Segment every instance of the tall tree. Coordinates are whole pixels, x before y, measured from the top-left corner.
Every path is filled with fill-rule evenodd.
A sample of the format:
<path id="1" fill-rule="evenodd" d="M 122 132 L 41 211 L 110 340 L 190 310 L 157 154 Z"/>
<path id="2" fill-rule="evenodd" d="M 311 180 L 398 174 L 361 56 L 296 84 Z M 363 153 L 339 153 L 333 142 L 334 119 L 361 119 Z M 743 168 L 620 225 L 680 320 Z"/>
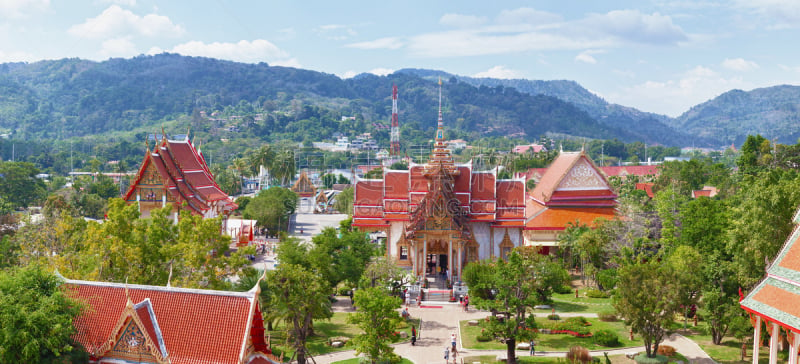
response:
<path id="1" fill-rule="evenodd" d="M 674 316 L 680 309 L 679 289 L 675 283 L 674 272 L 667 266 L 654 259 L 648 262 L 639 262 L 622 266 L 619 270 L 617 289 L 613 299 L 614 308 L 626 319 L 626 324 L 630 325 L 633 331 L 641 335 L 645 345 L 647 357 L 655 357 L 658 347 L 667 335 L 667 330 L 674 320 Z"/>
<path id="2" fill-rule="evenodd" d="M 71 298 L 60 288 L 61 280 L 51 273 L 46 273 L 40 266 L 31 266 L 24 268 L 7 271 L 0 271 L 0 323 L 0 361 L 7 363 L 48 363 L 73 361 L 65 358 L 70 356 L 78 362 L 82 355 L 84 362 L 88 361 L 88 355 L 70 338 L 76 330 L 72 322 L 83 309 L 83 304 Z"/>
<path id="3" fill-rule="evenodd" d="M 363 331 L 352 339 L 355 345 L 356 354 L 365 353 L 371 363 L 399 363 L 399 358 L 394 352 L 394 348 L 389 344 L 402 318 L 396 310 L 402 305 L 399 298 L 391 296 L 381 287 L 369 287 L 355 291 L 354 303 L 357 308 L 356 312 L 348 317 L 348 322 L 355 324 Z"/>
<path id="4" fill-rule="evenodd" d="M 0 194 L 14 209 L 27 207 L 45 197 L 46 187 L 43 181 L 35 176 L 41 172 L 31 163 L 25 162 L 4 162 L 0 161 Z"/>
<path id="5" fill-rule="evenodd" d="M 270 272 L 268 279 L 272 284 L 274 295 L 272 305 L 287 324 L 293 341 L 292 345 L 295 351 L 295 357 L 298 364 L 305 364 L 307 360 L 307 354 L 306 343 L 312 331 L 313 319 L 326 319 L 332 317 L 331 305 L 328 297 L 331 293 L 331 289 L 320 276 L 300 266 L 292 264 L 280 264 L 276 270 Z"/>
<path id="6" fill-rule="evenodd" d="M 480 323 L 489 335 L 506 343 L 508 363 L 516 364 L 516 344 L 517 340 L 527 341 L 535 336 L 535 318 L 527 313 L 538 303 L 537 296 L 537 278 L 533 256 L 513 250 L 508 256 L 506 261 L 499 258 L 493 261 L 485 261 L 470 263 L 465 267 L 464 278 L 472 293 L 470 302 L 478 308 L 492 311 L 492 316 L 487 320 Z M 497 314 L 503 314 L 503 319 L 498 318 Z"/>
<path id="7" fill-rule="evenodd" d="M 375 255 L 376 250 L 374 245 L 367 239 L 364 233 L 357 231 L 344 231 L 340 234 L 333 228 L 324 228 L 321 233 L 312 238 L 313 246 L 309 252 L 309 257 L 315 268 L 329 283 L 331 287 L 335 287 L 341 282 L 346 281 L 353 285 L 358 282 L 371 258 Z"/>

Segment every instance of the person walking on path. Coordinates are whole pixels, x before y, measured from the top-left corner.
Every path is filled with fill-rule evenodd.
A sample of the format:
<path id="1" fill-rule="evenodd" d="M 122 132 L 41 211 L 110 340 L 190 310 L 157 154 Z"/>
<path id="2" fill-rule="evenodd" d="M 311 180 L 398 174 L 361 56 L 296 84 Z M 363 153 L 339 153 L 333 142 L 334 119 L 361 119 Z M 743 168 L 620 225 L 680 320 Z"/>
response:
<path id="1" fill-rule="evenodd" d="M 452 347 L 451 350 L 451 356 L 453 360 L 453 364 L 457 364 L 457 351 L 455 347 Z"/>
<path id="2" fill-rule="evenodd" d="M 417 332 L 415 327 L 413 324 L 411 327 L 411 345 L 414 346 L 415 346 L 417 336 Z"/>
<path id="3" fill-rule="evenodd" d="M 450 349 L 447 347 L 445 347 L 444 352 L 444 358 L 446 362 L 446 364 L 449 364 L 449 357 Z"/>
<path id="4" fill-rule="evenodd" d="M 530 349 L 530 356 L 534 356 L 535 354 L 535 343 L 533 339 L 531 339 L 529 343 Z"/>
<path id="5" fill-rule="evenodd" d="M 454 332 L 452 333 L 450 338 L 451 342 L 451 346 L 454 351 L 456 348 L 456 333 Z"/>

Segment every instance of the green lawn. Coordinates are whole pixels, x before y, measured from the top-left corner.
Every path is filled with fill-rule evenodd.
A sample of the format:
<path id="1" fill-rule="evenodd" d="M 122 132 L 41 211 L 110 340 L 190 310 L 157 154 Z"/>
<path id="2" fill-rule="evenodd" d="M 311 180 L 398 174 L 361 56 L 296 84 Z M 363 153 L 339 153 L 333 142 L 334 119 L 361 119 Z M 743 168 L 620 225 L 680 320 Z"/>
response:
<path id="1" fill-rule="evenodd" d="M 579 289 L 579 298 L 576 298 L 574 293 L 562 294 L 555 293 L 552 297 L 553 305 L 556 310 L 556 313 L 563 312 L 568 312 L 593 313 L 605 311 L 613 311 L 613 309 L 610 298 L 590 298 L 583 296 L 587 289 Z M 548 313 L 552 310 L 535 310 L 536 313 Z"/>
<path id="2" fill-rule="evenodd" d="M 585 347 L 590 350 L 596 350 L 609 349 L 595 343 L 591 337 L 587 338 L 578 338 L 571 335 L 563 334 L 539 334 L 536 340 L 536 351 L 567 351 L 569 347 L 577 345 Z M 461 331 L 462 345 L 467 348 L 473 349 L 498 350 L 502 350 L 506 348 L 505 344 L 496 341 L 484 342 L 478 342 L 476 338 L 482 330 L 480 326 L 468 326 L 468 320 L 461 321 Z M 622 344 L 620 347 L 631 347 L 644 345 L 640 338 L 636 337 L 634 341 L 629 340 L 628 330 L 621 321 L 611 322 L 603 322 L 596 318 L 586 318 L 591 324 L 591 331 L 593 332 L 604 329 L 610 329 L 617 333 Z M 537 317 L 537 322 L 542 322 L 547 318 L 541 317 Z"/>
<path id="3" fill-rule="evenodd" d="M 532 363 L 541 364 L 545 363 L 558 364 L 566 364 L 568 363 L 564 357 L 550 357 L 536 356 L 532 357 L 519 353 L 518 354 L 518 363 Z M 470 356 L 462 358 L 464 363 L 498 364 L 503 363 L 495 360 L 495 356 L 483 355 L 485 356 Z M 612 364 L 630 364 L 633 362 L 622 355 L 616 355 L 612 356 L 608 356 Z M 603 355 L 599 355 L 601 363 L 605 363 L 605 359 Z"/>
<path id="4" fill-rule="evenodd" d="M 352 338 L 361 332 L 355 325 L 347 324 L 347 317 L 350 313 L 335 312 L 330 320 L 315 320 L 314 325 L 315 335 L 308 340 L 306 345 L 309 351 L 312 355 L 319 355 L 337 351 L 350 350 L 354 348 L 349 340 L 343 348 L 334 348 L 328 345 L 328 339 L 332 337 L 343 337 Z M 273 349 L 278 356 L 282 351 L 285 357 L 291 357 L 293 351 L 291 348 L 291 343 L 286 344 L 286 337 L 283 325 L 280 325 L 269 332 Z M 405 331 L 410 335 L 410 324 L 419 325 L 418 318 L 413 320 L 401 323 L 401 328 L 397 331 Z M 404 340 L 398 337 L 395 342 Z"/>
<path id="5" fill-rule="evenodd" d="M 359 364 L 361 363 L 360 358 L 354 358 L 350 359 L 340 361 L 334 362 L 332 363 L 334 364 Z M 404 358 L 403 357 L 400 363 L 401 364 L 412 364 L 414 363 L 409 360 Z"/>

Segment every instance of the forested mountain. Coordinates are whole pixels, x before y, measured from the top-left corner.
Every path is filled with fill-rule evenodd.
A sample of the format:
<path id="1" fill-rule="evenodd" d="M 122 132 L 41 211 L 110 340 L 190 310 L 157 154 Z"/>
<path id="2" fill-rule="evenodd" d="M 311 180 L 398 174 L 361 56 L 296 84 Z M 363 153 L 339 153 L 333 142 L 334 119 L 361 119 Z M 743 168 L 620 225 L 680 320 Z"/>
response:
<path id="1" fill-rule="evenodd" d="M 393 82 L 400 88 L 401 122 L 412 135 L 404 136 L 405 140 L 429 139 L 436 122 L 437 82 L 410 72 L 400 72 L 384 77 L 365 75 L 343 80 L 333 75 L 312 71 L 261 64 L 245 64 L 206 58 L 162 54 L 98 62 L 76 59 L 0 64 L 0 129 L 16 138 L 61 139 L 121 131 L 155 131 L 168 119 L 191 114 L 197 110 L 212 112 L 245 102 L 255 110 L 284 111 L 281 117 L 271 118 L 254 130 L 255 136 L 267 140 L 274 134 L 300 141 L 329 137 L 320 133 L 337 129 L 337 125 L 325 125 L 320 116 L 301 126 L 288 124 L 299 121 L 309 106 L 325 109 L 329 119 L 344 115 L 363 117 L 364 131 L 381 132 L 369 126 L 387 124 L 391 110 L 390 89 Z M 679 141 L 674 131 L 634 124 L 600 122 L 589 113 L 573 104 L 552 96 L 528 93 L 500 85 L 476 87 L 451 76 L 444 86 L 445 119 L 453 137 L 508 136 L 532 141 L 547 132 L 592 138 L 617 138 L 624 141 L 642 141 L 676 145 Z"/>
<path id="2" fill-rule="evenodd" d="M 453 75 L 444 72 L 416 69 L 404 69 L 399 72 L 411 73 L 431 79 L 441 76 L 447 78 L 454 77 L 460 81 L 478 87 L 482 86 L 495 87 L 501 86 L 514 88 L 521 92 L 533 95 L 542 95 L 554 97 L 573 104 L 593 118 L 604 125 L 625 130 L 634 135 L 637 140 L 645 142 L 656 142 L 669 145 L 683 145 L 692 138 L 677 129 L 673 129 L 669 124 L 671 120 L 668 116 L 640 111 L 634 108 L 609 103 L 581 86 L 576 81 L 562 80 L 537 80 L 515 79 L 477 78 Z M 694 138 L 698 144 L 716 144 L 716 136 L 710 135 L 705 138 Z"/>
<path id="3" fill-rule="evenodd" d="M 685 113 L 672 121 L 672 126 L 700 136 L 713 136 L 729 144 L 741 145 L 748 135 L 760 134 L 771 140 L 777 138 L 778 142 L 786 144 L 795 144 L 800 136 L 800 87 L 796 86 L 782 85 L 757 89 L 747 92 L 740 90 L 732 90 L 704 103 L 695 106 Z"/>

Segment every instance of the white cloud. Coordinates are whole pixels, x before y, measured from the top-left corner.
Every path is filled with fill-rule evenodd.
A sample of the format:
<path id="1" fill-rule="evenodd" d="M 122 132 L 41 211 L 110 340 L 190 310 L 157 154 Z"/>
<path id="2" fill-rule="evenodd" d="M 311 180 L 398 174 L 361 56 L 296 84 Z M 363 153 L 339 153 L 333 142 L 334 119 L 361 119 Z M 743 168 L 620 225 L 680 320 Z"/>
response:
<path id="1" fill-rule="evenodd" d="M 135 56 L 139 53 L 134 43 L 132 42 L 131 37 L 120 37 L 106 40 L 102 42 L 102 47 L 100 54 L 103 58 L 120 57 L 125 58 Z"/>
<path id="2" fill-rule="evenodd" d="M 675 117 L 681 114 L 697 104 L 713 98 L 734 88 L 746 89 L 751 86 L 738 77 L 730 78 L 721 77 L 718 73 L 706 67 L 697 66 L 672 79 L 657 81 L 648 81 L 626 88 L 622 92 L 608 95 L 608 99 L 612 102 L 635 107 L 641 110 L 669 115 Z"/>
<path id="3" fill-rule="evenodd" d="M 370 73 L 379 76 L 385 76 L 393 73 L 394 71 L 393 69 L 383 68 L 377 68 L 367 71 L 367 73 Z"/>
<path id="4" fill-rule="evenodd" d="M 11 18 L 18 18 L 27 16 L 29 11 L 42 11 L 48 9 L 50 5 L 50 0 L 0 0 L 0 17 Z"/>
<path id="5" fill-rule="evenodd" d="M 396 37 L 387 37 L 385 38 L 380 38 L 375 40 L 348 44 L 346 46 L 350 48 L 364 49 L 368 50 L 375 49 L 390 49 L 392 50 L 401 48 L 404 44 L 400 38 Z"/>
<path id="6" fill-rule="evenodd" d="M 793 72 L 800 73 L 800 66 L 789 66 L 781 64 L 779 64 L 779 67 L 783 70 L 789 72 Z"/>
<path id="7" fill-rule="evenodd" d="M 208 57 L 228 60 L 247 63 L 267 62 L 271 65 L 278 65 L 290 67 L 299 67 L 300 65 L 297 60 L 290 57 L 288 53 L 282 50 L 269 41 L 261 39 L 257 39 L 252 41 L 242 40 L 235 43 L 228 43 L 220 42 L 206 43 L 199 41 L 192 41 L 178 45 L 167 51 L 173 53 L 178 53 L 182 55 Z M 165 51 L 159 48 L 153 48 L 147 53 L 152 54 L 160 53 Z"/>
<path id="8" fill-rule="evenodd" d="M 596 64 L 597 60 L 591 55 L 593 54 L 597 54 L 604 53 L 604 51 L 600 50 L 587 50 L 582 52 L 575 57 L 575 61 L 577 62 L 581 62 L 589 64 Z"/>
<path id="9" fill-rule="evenodd" d="M 756 15 L 762 23 L 767 24 L 767 28 L 796 28 L 800 23 L 800 2 L 793 0 L 737 0 L 736 5 L 740 8 L 744 9 Z"/>
<path id="10" fill-rule="evenodd" d="M 561 22 L 562 18 L 560 15 L 544 11 L 541 11 L 530 8 L 517 8 L 519 9 L 507 10 L 502 10 L 496 18 L 495 22 L 502 25 L 519 24 L 527 24 L 540 25 L 552 23 Z"/>
<path id="11" fill-rule="evenodd" d="M 385 38 L 350 44 L 349 47 L 364 49 L 393 49 L 406 48 L 411 55 L 421 57 L 453 57 L 517 53 L 530 51 L 598 49 L 620 47 L 628 43 L 641 43 L 657 45 L 675 45 L 692 39 L 672 22 L 671 18 L 658 13 L 644 14 L 634 10 L 612 11 L 606 14 L 591 14 L 583 19 L 564 21 L 558 15 L 529 8 L 501 11 L 491 24 L 415 35 L 407 38 L 403 41 L 397 38 Z M 448 14 L 442 17 L 445 23 L 468 23 L 466 15 Z"/>
<path id="12" fill-rule="evenodd" d="M 288 27 L 290 28 L 285 28 L 278 30 L 278 38 L 281 40 L 290 40 L 295 38 L 296 34 L 296 32 L 294 28 Z"/>
<path id="13" fill-rule="evenodd" d="M 83 38 L 103 39 L 131 35 L 139 35 L 151 37 L 174 37 L 183 35 L 186 32 L 182 26 L 174 24 L 168 17 L 152 13 L 142 16 L 137 15 L 129 10 L 123 9 L 117 5 L 112 5 L 96 17 L 87 19 L 84 23 L 78 24 L 69 28 L 68 32 L 73 35 Z"/>
<path id="14" fill-rule="evenodd" d="M 132 7 L 136 6 L 136 0 L 96 0 L 95 3 L 108 3 L 121 5 L 125 6 Z"/>
<path id="15" fill-rule="evenodd" d="M 357 35 L 357 32 L 349 26 L 338 24 L 327 24 L 329 25 L 324 25 L 314 28 L 314 31 L 319 35 L 327 39 L 340 41 L 345 40 Z"/>
<path id="16" fill-rule="evenodd" d="M 25 62 L 37 60 L 36 59 L 33 54 L 28 53 L 23 51 L 17 51 L 5 52 L 0 49 L 0 63 L 15 62 Z"/>
<path id="17" fill-rule="evenodd" d="M 582 21 L 591 31 L 598 31 L 622 40 L 641 43 L 674 45 L 689 39 L 682 29 L 673 23 L 670 17 L 658 13 L 644 14 L 636 10 L 616 10 L 603 14 L 592 14 Z"/>
<path id="18" fill-rule="evenodd" d="M 349 71 L 345 71 L 342 75 L 341 73 L 340 78 L 345 79 L 347 79 L 355 77 L 358 73 L 354 71 L 350 70 L 347 70 Z"/>
<path id="19" fill-rule="evenodd" d="M 479 26 L 487 22 L 487 17 L 469 15 L 455 14 L 449 13 L 442 16 L 439 21 L 440 24 L 447 26 L 459 28 L 469 28 Z"/>
<path id="20" fill-rule="evenodd" d="M 485 71 L 479 72 L 473 75 L 472 77 L 479 78 L 486 78 L 509 79 L 519 79 L 523 78 L 523 74 L 519 71 L 507 68 L 503 65 L 499 65 L 491 68 Z"/>
<path id="21" fill-rule="evenodd" d="M 724 68 L 736 71 L 748 71 L 753 70 L 759 68 L 758 64 L 752 61 L 748 61 L 742 58 L 737 58 L 733 59 L 726 59 L 721 63 Z"/>

